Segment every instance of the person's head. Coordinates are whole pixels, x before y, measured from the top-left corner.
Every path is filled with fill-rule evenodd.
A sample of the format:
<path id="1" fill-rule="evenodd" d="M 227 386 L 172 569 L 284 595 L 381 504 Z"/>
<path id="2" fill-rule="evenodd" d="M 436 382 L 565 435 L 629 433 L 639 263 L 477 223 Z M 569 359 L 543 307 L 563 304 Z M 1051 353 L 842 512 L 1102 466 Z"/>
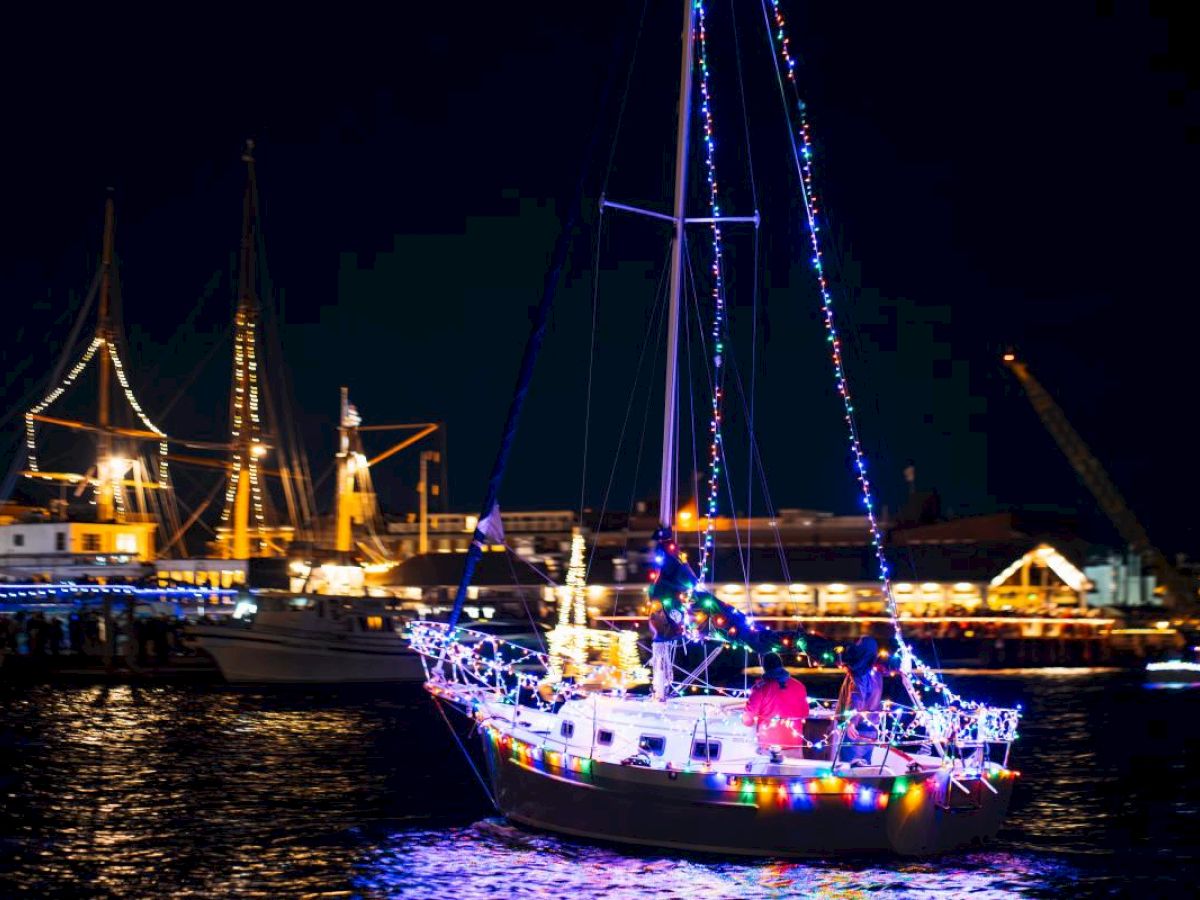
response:
<path id="1" fill-rule="evenodd" d="M 783 668 L 783 664 L 780 656 L 774 652 L 768 652 L 761 657 L 764 673 Z"/>
<path id="2" fill-rule="evenodd" d="M 866 674 L 874 664 L 878 655 L 878 645 L 874 638 L 864 635 L 853 644 L 842 652 L 842 661 L 852 675 L 859 677 Z"/>

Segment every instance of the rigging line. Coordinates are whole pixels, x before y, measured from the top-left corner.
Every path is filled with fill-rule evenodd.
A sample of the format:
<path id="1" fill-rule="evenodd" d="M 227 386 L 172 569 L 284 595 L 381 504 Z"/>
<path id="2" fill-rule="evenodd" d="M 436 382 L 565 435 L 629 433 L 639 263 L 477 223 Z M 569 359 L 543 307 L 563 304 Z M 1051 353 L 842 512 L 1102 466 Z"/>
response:
<path id="1" fill-rule="evenodd" d="M 755 431 L 757 364 L 758 278 L 760 246 L 760 233 L 757 225 L 754 232 L 752 296 L 751 358 L 749 407 L 747 419 L 747 429 L 750 441 L 754 440 Z M 747 523 L 746 542 L 747 548 L 751 547 L 753 515 L 754 456 L 751 452 L 747 465 Z M 740 391 L 741 380 L 739 375 L 737 379 Z"/>
<path id="2" fill-rule="evenodd" d="M 550 265 L 543 280 L 541 299 L 530 315 L 530 326 L 501 435 L 500 443 L 493 461 L 479 515 L 479 522 L 486 522 L 498 509 L 499 494 L 533 376 L 536 363 L 543 343 L 554 302 L 578 227 L 584 193 L 600 135 L 597 128 L 592 130 L 584 156 L 584 162 L 552 253 Z M 479 562 L 486 534 L 477 525 L 467 552 L 448 622 L 453 626 L 459 618 L 474 571 Z M 598 109 L 607 109 L 615 74 L 615 65 L 606 78 Z"/>
<path id="3" fill-rule="evenodd" d="M 588 563 L 584 579 L 589 575 L 604 516 L 607 511 L 616 474 L 621 450 L 641 378 L 647 351 L 651 345 L 652 335 L 656 344 L 661 328 L 661 320 L 664 308 L 663 300 L 664 294 L 663 288 L 667 277 L 667 267 L 664 259 L 651 316 L 651 326 L 647 331 L 643 339 L 635 371 L 635 375 L 617 444 L 605 492 L 603 496 L 591 551 L 588 555 Z M 635 471 L 635 488 L 636 492 L 636 469 Z M 647 392 L 647 409 L 649 401 Z M 639 445 L 639 462 L 641 449 Z"/>
<path id="4" fill-rule="evenodd" d="M 157 421 L 164 421 L 165 418 L 180 400 L 186 395 L 200 373 L 211 362 L 217 351 L 224 347 L 226 339 L 233 330 L 233 323 L 230 321 L 202 359 L 192 370 L 185 379 L 174 396 L 170 399 L 166 406 L 158 413 Z"/>
<path id="5" fill-rule="evenodd" d="M 174 331 L 159 356 L 159 362 L 151 368 L 144 369 L 139 373 L 138 384 L 139 392 L 159 383 L 163 360 L 174 360 L 179 354 L 183 345 L 195 332 L 195 323 L 201 312 L 220 286 L 223 279 L 223 269 L 218 269 L 211 275 L 207 284 L 183 321 Z"/>
<path id="6" fill-rule="evenodd" d="M 624 115 L 636 66 L 649 0 L 643 0 L 642 9 L 631 55 L 630 64 L 618 110 L 618 115 L 602 185 L 601 196 L 606 195 L 622 128 Z"/>
<path id="7" fill-rule="evenodd" d="M 689 414 L 692 454 L 691 480 L 692 484 L 692 495 L 696 501 L 697 513 L 694 517 L 695 534 L 698 548 L 701 538 L 699 507 L 699 473 L 698 450 L 696 434 L 695 393 L 694 387 L 695 383 L 694 365 L 692 357 L 691 316 L 684 314 L 683 319 L 685 334 L 684 344 L 688 371 L 687 385 L 688 385 Z"/>
<path id="8" fill-rule="evenodd" d="M 752 197 L 752 204 L 756 214 L 759 210 L 758 199 L 751 145 L 741 52 L 736 19 L 736 0 L 730 0 L 731 29 L 733 36 L 736 64 L 747 157 L 748 172 Z M 755 229 L 756 236 L 758 231 L 757 223 Z"/>
<path id="9" fill-rule="evenodd" d="M 50 386 L 47 390 L 51 390 L 59 384 L 69 361 L 75 357 L 76 343 L 99 288 L 101 273 L 98 269 L 87 294 L 74 321 L 46 384 Z M 33 399 L 45 393 L 41 386 L 41 382 L 35 379 L 19 402 L 10 408 L 0 419 L 0 428 L 7 424 L 10 419 L 29 408 Z M 15 373 L 11 370 L 7 373 L 11 378 Z"/>
<path id="10" fill-rule="evenodd" d="M 644 449 L 648 428 L 649 415 L 652 405 L 650 401 L 651 394 L 647 392 L 646 401 L 643 407 L 642 425 L 639 437 L 638 449 L 635 458 L 634 472 L 630 484 L 630 497 L 626 508 L 632 510 L 636 501 L 636 495 L 641 466 L 644 456 Z M 665 330 L 666 310 L 666 297 L 664 294 L 663 314 L 660 318 L 655 333 L 655 343 L 659 344 Z M 627 551 L 631 528 L 630 521 L 626 520 L 625 546 Z"/>
<path id="11" fill-rule="evenodd" d="M 590 428 L 590 417 L 592 401 L 592 395 L 599 294 L 601 241 L 603 232 L 604 214 L 601 205 L 597 225 L 595 250 L 593 258 L 593 281 L 591 325 L 586 388 L 579 512 L 579 520 L 581 527 L 583 523 Z"/>
<path id="12" fill-rule="evenodd" d="M 749 440 L 752 459 L 752 473 L 756 468 L 759 475 L 759 482 L 770 526 L 780 558 L 782 568 L 786 578 L 790 584 L 790 569 L 777 520 L 776 511 L 770 493 L 757 435 L 752 432 Z M 742 401 L 743 413 L 747 411 L 746 395 L 740 373 L 736 363 L 736 355 L 731 350 L 731 362 L 738 394 Z"/>
<path id="13" fill-rule="evenodd" d="M 469 765 L 476 778 L 495 810 L 499 813 L 500 809 L 496 800 L 482 775 L 479 771 L 473 759 L 446 715 L 442 705 L 442 701 L 434 697 L 434 704 Z"/>
<path id="14" fill-rule="evenodd" d="M 752 304 L 750 394 L 747 428 L 752 440 L 754 436 L 756 404 L 758 293 L 760 242 L 760 227 L 756 220 L 754 232 L 754 244 L 752 278 Z M 731 29 L 733 33 L 737 73 L 753 207 L 757 215 L 759 209 L 748 118 L 742 59 L 736 17 L 736 0 L 730 0 Z M 748 491 L 747 495 L 746 542 L 748 554 L 752 537 L 753 507 L 754 457 L 751 453 L 748 463 L 747 477 Z"/>
<path id="15" fill-rule="evenodd" d="M 687 269 L 692 288 L 694 300 L 691 306 L 696 316 L 706 379 L 710 391 L 715 390 L 714 375 L 708 364 L 709 360 L 699 305 L 699 295 L 696 288 L 693 269 L 688 265 Z M 741 541 L 740 526 L 736 511 L 731 478 L 726 477 L 722 480 L 728 492 L 730 503 L 730 515 L 737 548 L 739 562 L 742 569 L 743 578 L 748 584 L 748 560 L 744 557 Z M 725 443 L 723 439 L 717 443 L 718 454 L 727 474 L 730 471 L 725 451 Z M 715 557 L 706 583 L 712 584 L 716 582 Z M 732 357 L 729 346 L 725 352 Z M 702 570 L 700 577 L 704 577 Z"/>
<path id="16" fill-rule="evenodd" d="M 518 593 L 521 599 L 522 606 L 530 623 L 531 628 L 537 638 L 543 653 L 548 653 L 545 638 L 533 615 L 523 586 L 518 582 L 512 559 L 515 554 L 505 545 L 506 553 L 505 553 L 513 580 L 517 587 Z M 543 574 L 527 560 L 522 560 L 539 574 Z M 557 589 L 558 584 L 547 577 L 548 581 Z"/>

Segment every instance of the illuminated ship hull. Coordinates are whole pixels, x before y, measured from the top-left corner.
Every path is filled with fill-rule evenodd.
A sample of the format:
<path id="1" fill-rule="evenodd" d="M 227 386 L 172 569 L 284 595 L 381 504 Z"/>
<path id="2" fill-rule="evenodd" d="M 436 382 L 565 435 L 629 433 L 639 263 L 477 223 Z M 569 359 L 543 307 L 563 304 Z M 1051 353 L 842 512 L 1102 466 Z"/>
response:
<path id="1" fill-rule="evenodd" d="M 861 746 L 862 763 L 829 762 L 844 754 L 825 740 L 805 740 L 804 753 L 773 759 L 759 747 L 755 731 L 743 723 L 744 698 L 698 694 L 664 701 L 596 692 L 549 707 L 514 706 L 477 687 L 437 680 L 436 674 L 426 687 L 435 697 L 473 716 L 480 733 L 494 801 L 502 814 L 515 823 L 578 837 L 627 844 L 766 857 L 879 852 L 916 856 L 979 845 L 995 837 L 1005 817 L 1017 773 L 1007 767 L 1007 745 L 972 739 L 938 752 L 921 744 L 904 749 L 885 739 Z M 804 732 L 828 736 L 834 722 L 832 701 L 813 701 Z M 880 719 L 880 732 L 900 732 Z"/>
<path id="2" fill-rule="evenodd" d="M 967 792 L 960 795 L 944 773 L 905 787 L 905 776 L 858 776 L 833 779 L 688 773 L 593 762 L 586 774 L 549 766 L 537 767 L 492 739 L 485 738 L 485 751 L 494 791 L 501 812 L 513 822 L 568 835 L 627 844 L 755 856 L 812 856 L 830 853 L 888 852 L 903 855 L 925 855 L 981 844 L 995 837 L 1009 806 L 1012 778 L 993 778 L 994 794 L 976 779 L 965 782 Z"/>

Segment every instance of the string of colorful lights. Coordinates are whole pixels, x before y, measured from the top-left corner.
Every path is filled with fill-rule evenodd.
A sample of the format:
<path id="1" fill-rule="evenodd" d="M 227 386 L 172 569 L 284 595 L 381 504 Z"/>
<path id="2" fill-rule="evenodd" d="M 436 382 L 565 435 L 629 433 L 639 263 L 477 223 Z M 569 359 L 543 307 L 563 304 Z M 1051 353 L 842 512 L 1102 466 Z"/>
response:
<path id="1" fill-rule="evenodd" d="M 701 0 L 694 0 L 697 14 L 696 29 L 700 75 L 701 110 L 706 174 L 712 233 L 711 293 L 713 309 L 710 337 L 712 345 L 712 391 L 709 430 L 710 437 L 709 468 L 705 514 L 705 530 L 700 547 L 698 578 L 701 584 L 705 583 L 711 566 L 720 484 L 721 458 L 723 454 L 722 427 L 724 369 L 723 365 L 727 323 L 723 274 L 723 248 L 721 227 L 719 221 L 720 209 L 715 153 L 715 136 L 713 119 L 705 3 Z"/>
<path id="2" fill-rule="evenodd" d="M 825 270 L 820 237 L 820 203 L 815 188 L 813 173 L 813 149 L 806 107 L 800 96 L 795 74 L 797 62 L 792 55 L 784 17 L 779 0 L 771 0 L 775 28 L 773 37 L 786 71 L 786 78 L 793 90 L 799 125 L 794 130 L 793 141 L 800 178 L 801 190 L 812 250 L 811 262 L 821 297 L 824 326 L 832 360 L 836 387 L 843 404 L 844 420 L 848 431 L 850 448 L 868 522 L 872 546 L 877 562 L 882 593 L 892 622 L 902 677 L 915 704 L 921 701 L 911 677 L 916 675 L 922 689 L 940 695 L 946 703 L 974 707 L 979 704 L 965 700 L 950 689 L 931 668 L 920 659 L 903 637 L 898 608 L 892 588 L 890 571 L 884 550 L 882 531 L 878 522 L 853 402 L 844 366 L 841 340 L 835 322 L 833 298 Z"/>

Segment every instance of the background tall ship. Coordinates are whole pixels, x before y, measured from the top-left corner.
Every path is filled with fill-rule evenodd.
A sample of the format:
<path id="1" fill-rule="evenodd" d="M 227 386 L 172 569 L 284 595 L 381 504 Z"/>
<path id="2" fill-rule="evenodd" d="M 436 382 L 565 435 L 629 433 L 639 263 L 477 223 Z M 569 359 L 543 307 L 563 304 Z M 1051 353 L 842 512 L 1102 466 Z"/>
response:
<path id="1" fill-rule="evenodd" d="M 319 518 L 312 475 L 291 417 L 292 398 L 282 359 L 277 323 L 258 295 L 261 242 L 253 142 L 241 157 L 246 169 L 234 320 L 227 439 L 216 441 L 179 438 L 151 419 L 132 386 L 134 379 L 121 327 L 113 197 L 106 199 L 101 263 L 43 397 L 23 411 L 25 440 L 6 481 L 0 529 L 0 601 L 14 606 L 65 610 L 94 601 L 100 611 L 106 658 L 112 657 L 120 616 L 130 632 L 136 616 L 166 612 L 190 617 L 256 618 L 235 647 L 232 638 L 204 637 L 204 644 L 231 680 L 394 680 L 419 676 L 419 666 L 401 644 L 398 619 L 377 584 L 396 566 L 380 536 L 384 528 L 371 480 L 371 467 L 410 447 L 445 435 L 439 424 L 364 425 L 342 388 L 332 517 Z M 181 466 L 219 473 L 202 497 L 185 496 L 172 476 Z M 359 432 L 400 432 L 400 439 L 368 458 Z M 427 470 L 443 453 L 426 449 L 421 453 L 421 522 L 428 511 Z M 48 467 L 45 459 L 81 463 L 77 472 Z M 96 403 L 89 410 L 84 387 L 94 378 Z M 291 648 L 286 661 L 270 661 L 284 645 Z M 256 632 L 254 654 L 246 653 L 250 629 Z M 204 520 L 219 508 L 215 526 Z"/>

